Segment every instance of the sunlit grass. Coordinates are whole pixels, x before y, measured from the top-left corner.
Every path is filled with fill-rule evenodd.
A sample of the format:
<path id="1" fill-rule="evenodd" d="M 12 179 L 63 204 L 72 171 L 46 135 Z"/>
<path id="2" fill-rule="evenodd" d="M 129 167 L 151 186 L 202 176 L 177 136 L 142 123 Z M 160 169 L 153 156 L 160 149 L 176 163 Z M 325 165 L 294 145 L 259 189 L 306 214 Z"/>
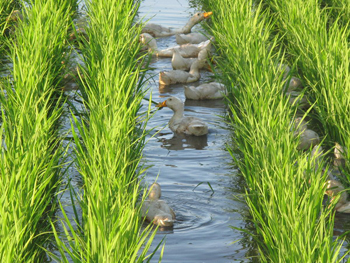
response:
<path id="1" fill-rule="evenodd" d="M 349 149 L 350 145 L 350 80 L 349 57 L 350 53 L 349 42 L 350 31 L 348 25 L 349 6 L 346 1 L 327 1 L 328 9 L 321 9 L 316 1 L 308 0 L 310 1 L 300 1 L 291 3 L 282 1 L 267 1 L 276 11 L 276 17 L 281 30 L 285 35 L 286 41 L 286 49 L 297 62 L 297 66 L 301 73 L 308 87 L 309 97 L 312 102 L 316 102 L 315 113 L 315 117 L 321 125 L 321 129 L 326 137 L 325 143 L 329 148 L 333 147 L 336 142 Z M 350 167 L 349 163 L 350 157 L 350 152 L 348 151 L 345 157 L 347 161 L 347 170 L 346 174 L 348 183 L 350 180 Z M 294 8 L 300 4 L 302 8 Z"/>
<path id="2" fill-rule="evenodd" d="M 263 11 L 260 6 L 252 1 L 236 1 L 222 0 L 220 1 L 210 1 L 206 3 L 209 10 L 216 10 L 210 31 L 215 37 L 217 44 L 219 73 L 222 79 L 231 89 L 228 99 L 231 111 L 230 123 L 232 128 L 234 144 L 227 146 L 231 153 L 247 183 L 246 200 L 251 212 L 257 232 L 255 239 L 258 243 L 260 260 L 266 262 L 337 262 L 341 245 L 333 241 L 333 215 L 322 206 L 324 194 L 323 184 L 325 180 L 325 174 L 321 171 L 324 161 L 315 169 L 315 157 L 310 157 L 309 150 L 304 153 L 297 150 L 298 138 L 294 138 L 291 122 L 297 111 L 288 102 L 282 91 L 283 86 L 282 73 L 276 69 L 277 63 L 283 63 L 284 55 L 280 47 L 281 36 L 272 34 L 275 21 L 267 9 Z"/>
<path id="3" fill-rule="evenodd" d="M 58 232 L 56 236 L 62 258 L 56 261 L 65 262 L 71 261 L 76 262 L 145 262 L 155 231 L 152 233 L 150 228 L 142 230 L 142 221 L 139 214 L 140 208 L 138 202 L 141 190 L 139 183 L 140 175 L 144 172 L 140 164 L 145 136 L 145 126 L 149 116 L 149 109 L 144 109 L 144 113 L 140 112 L 141 104 L 144 95 L 142 78 L 144 73 L 142 69 L 138 52 L 140 48 L 138 40 L 141 28 L 133 26 L 134 20 L 139 3 L 131 0 L 114 0 L 102 1 L 94 0 L 87 2 L 87 13 L 89 22 L 86 28 L 89 41 L 83 40 L 80 47 L 84 63 L 82 69 L 84 80 L 80 88 L 86 111 L 81 120 L 73 115 L 72 126 L 75 145 L 75 162 L 84 182 L 79 202 L 81 210 L 81 220 L 76 218 L 78 225 L 75 229 L 69 218 L 65 217 L 65 234 L 67 241 L 61 239 Z"/>
<path id="4" fill-rule="evenodd" d="M 1 90 L 2 122 L 0 133 L 2 139 L 0 168 L 1 172 L 0 181 L 1 200 L 0 217 L 1 222 L 0 239 L 0 254 L 1 262 L 43 262 L 47 259 L 45 249 L 49 242 L 51 229 L 49 221 L 54 212 L 55 194 L 59 181 L 59 160 L 62 155 L 62 150 L 57 134 L 57 125 L 61 112 L 60 96 L 57 92 L 57 83 L 60 73 L 62 54 L 65 48 L 66 31 L 68 27 L 69 1 L 48 0 L 35 2 L 26 9 L 27 16 L 23 22 L 19 21 L 16 27 L 14 39 L 8 42 L 8 53 L 13 65 L 11 76 L 5 83 Z"/>

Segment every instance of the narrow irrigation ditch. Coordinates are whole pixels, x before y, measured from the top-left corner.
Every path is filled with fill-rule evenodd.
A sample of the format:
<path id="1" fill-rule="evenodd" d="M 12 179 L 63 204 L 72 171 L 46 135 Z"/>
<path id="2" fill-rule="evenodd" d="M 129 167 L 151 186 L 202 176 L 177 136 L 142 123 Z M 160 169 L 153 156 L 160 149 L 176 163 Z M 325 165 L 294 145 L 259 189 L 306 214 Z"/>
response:
<path id="1" fill-rule="evenodd" d="M 0 2 L 0 87 L 2 148 L 1 153 L 1 210 L 0 259 L 5 262 L 205 262 L 343 262 L 348 250 L 347 229 L 350 223 L 346 213 L 348 203 L 346 190 L 332 199 L 324 193 L 335 194 L 327 185 L 327 180 L 333 179 L 345 188 L 349 187 L 349 91 L 349 34 L 348 23 L 349 5 L 344 1 L 232 1 L 182 0 L 166 3 L 156 0 L 133 1 L 129 0 L 107 1 L 19 1 L 5 0 Z M 182 27 L 194 13 L 205 10 L 214 12 L 211 18 L 195 26 L 192 30 L 214 36 L 212 63 L 213 72 L 201 69 L 201 78 L 193 86 L 216 80 L 228 87 L 228 97 L 222 100 L 194 101 L 185 99 L 183 84 L 159 85 L 159 72 L 171 70 L 171 58 L 151 57 L 141 50 L 139 39 L 141 28 L 135 23 L 142 20 L 176 28 Z M 175 135 L 167 125 L 173 113 L 169 108 L 158 110 L 153 103 L 163 101 L 173 95 L 184 100 L 185 115 L 199 117 L 209 124 L 209 134 L 201 137 Z M 172 228 L 156 228 L 141 219 L 140 210 L 148 186 L 155 181 L 162 186 L 162 197 L 176 212 L 176 220 Z M 300 146 L 304 136 L 300 129 L 306 126 L 318 133 L 316 148 Z M 156 38 L 158 49 L 164 49 L 177 45 L 175 36 Z M 289 90 L 289 80 L 299 83 L 296 90 Z"/>

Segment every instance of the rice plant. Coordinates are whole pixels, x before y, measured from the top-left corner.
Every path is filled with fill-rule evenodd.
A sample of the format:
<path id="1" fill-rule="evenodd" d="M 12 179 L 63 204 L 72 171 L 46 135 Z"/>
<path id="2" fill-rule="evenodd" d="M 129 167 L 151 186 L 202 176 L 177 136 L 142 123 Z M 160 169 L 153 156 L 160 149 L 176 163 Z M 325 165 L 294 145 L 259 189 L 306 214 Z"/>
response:
<path id="1" fill-rule="evenodd" d="M 63 211 L 65 218 L 64 223 L 65 239 L 61 239 L 60 234 L 56 232 L 56 238 L 62 259 L 56 258 L 58 262 L 66 262 L 70 260 L 74 262 L 141 262 L 145 260 L 154 235 L 149 228 L 142 230 L 142 221 L 139 215 L 140 207 L 138 203 L 140 193 L 139 178 L 143 171 L 140 165 L 145 135 L 144 127 L 149 116 L 149 107 L 144 113 L 140 112 L 141 102 L 144 94 L 142 77 L 144 73 L 141 67 L 143 58 L 139 58 L 139 48 L 138 37 L 140 33 L 140 28 L 133 25 L 139 2 L 131 0 L 111 0 L 103 1 L 93 0 L 87 2 L 87 13 L 89 22 L 86 26 L 87 37 L 82 40 L 81 50 L 84 63 L 80 70 L 84 76 L 81 87 L 82 96 L 86 110 L 84 117 L 80 119 L 72 115 L 72 129 L 75 145 L 75 161 L 84 183 L 81 193 L 76 195 L 81 209 L 81 220 L 76 217 L 77 229 Z"/>
<path id="2" fill-rule="evenodd" d="M 33 3 L 24 9 L 26 15 L 23 20 L 18 20 L 14 35 L 14 40 L 8 42 L 8 53 L 13 65 L 13 70 L 1 90 L 0 96 L 2 108 L 1 142 L 0 183 L 1 199 L 0 219 L 2 223 L 0 234 L 0 257 L 2 262 L 45 262 L 47 258 L 45 250 L 52 236 L 51 227 L 49 221 L 55 210 L 55 194 L 59 179 L 59 160 L 62 155 L 62 150 L 57 134 L 57 123 L 61 113 L 60 96 L 57 91 L 62 59 L 62 54 L 65 49 L 65 42 L 70 6 L 69 1 L 47 0 Z"/>
<path id="3" fill-rule="evenodd" d="M 329 148 L 333 147 L 336 142 L 349 149 L 350 143 L 350 99 L 348 95 L 350 91 L 349 62 L 349 48 L 348 43 L 350 32 L 348 25 L 348 17 L 344 20 L 344 14 L 348 13 L 349 7 L 344 0 L 340 6 L 338 1 L 329 1 L 328 5 L 337 10 L 338 15 L 334 20 L 334 12 L 321 9 L 317 1 L 310 0 L 308 1 L 299 1 L 292 4 L 282 1 L 269 1 L 269 5 L 274 7 L 279 24 L 285 35 L 287 46 L 286 48 L 288 53 L 297 60 L 297 67 L 301 71 L 305 82 L 309 88 L 309 97 L 312 102 L 318 102 L 315 108 L 316 118 L 320 123 L 326 137 L 325 141 Z M 349 184 L 350 180 L 349 151 L 345 156 L 347 167 L 345 175 Z M 296 8 L 296 5 L 302 3 L 302 8 Z"/>
<path id="4" fill-rule="evenodd" d="M 325 173 L 321 170 L 325 163 L 310 155 L 310 151 L 302 152 L 297 150 L 299 139 L 293 135 L 294 129 L 292 123 L 297 111 L 295 106 L 290 105 L 283 91 L 283 72 L 277 69 L 277 65 L 284 62 L 284 54 L 280 47 L 281 36 L 272 34 L 275 21 L 268 10 L 262 10 L 262 6 L 252 1 L 237 1 L 222 0 L 205 2 L 209 10 L 216 10 L 210 31 L 215 37 L 217 43 L 219 74 L 231 89 L 228 100 L 232 113 L 229 120 L 232 127 L 234 145 L 229 145 L 228 148 L 247 182 L 246 197 L 257 232 L 255 239 L 258 243 L 260 260 L 266 262 L 340 262 L 339 253 L 342 244 L 333 241 L 333 214 L 323 207 Z"/>

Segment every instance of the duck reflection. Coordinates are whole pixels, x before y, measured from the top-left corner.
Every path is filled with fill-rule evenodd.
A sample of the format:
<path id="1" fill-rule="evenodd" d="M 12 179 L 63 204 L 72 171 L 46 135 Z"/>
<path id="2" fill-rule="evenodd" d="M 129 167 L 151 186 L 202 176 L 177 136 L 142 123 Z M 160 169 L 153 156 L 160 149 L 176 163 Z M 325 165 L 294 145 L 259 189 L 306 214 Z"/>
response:
<path id="1" fill-rule="evenodd" d="M 198 136 L 194 136 L 179 134 L 175 134 L 172 138 L 168 139 L 164 138 L 159 138 L 159 140 L 162 144 L 162 146 L 160 146 L 169 150 L 178 150 L 191 149 L 195 149 L 199 150 L 203 149 L 208 145 L 207 142 L 207 135 Z"/>

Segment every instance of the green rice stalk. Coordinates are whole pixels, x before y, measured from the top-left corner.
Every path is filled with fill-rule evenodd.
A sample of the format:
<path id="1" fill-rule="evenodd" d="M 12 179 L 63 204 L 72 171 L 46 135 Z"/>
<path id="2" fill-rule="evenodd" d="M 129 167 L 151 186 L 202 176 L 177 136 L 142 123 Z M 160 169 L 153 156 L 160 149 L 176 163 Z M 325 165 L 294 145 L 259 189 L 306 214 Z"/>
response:
<path id="1" fill-rule="evenodd" d="M 287 52 L 298 61 L 297 66 L 302 73 L 304 80 L 308 87 L 308 96 L 312 102 L 317 102 L 315 109 L 315 114 L 326 137 L 326 145 L 331 149 L 336 142 L 349 149 L 350 145 L 350 98 L 348 95 L 350 92 L 350 77 L 349 60 L 350 50 L 348 43 L 350 32 L 348 25 L 348 16 L 345 24 L 342 14 L 347 13 L 349 9 L 349 5 L 344 1 L 342 6 L 339 10 L 340 14 L 335 19 L 333 13 L 320 9 L 318 2 L 313 0 L 292 2 L 293 4 L 282 1 L 272 1 L 268 3 L 277 11 L 277 16 L 281 29 L 284 33 L 287 40 Z M 346 170 L 345 175 L 348 179 L 342 181 L 349 185 L 350 179 L 350 154 L 348 151 L 345 157 L 346 161 Z M 338 5 L 334 2 L 331 6 L 335 7 Z M 301 3 L 302 8 L 295 8 Z"/>
<path id="2" fill-rule="evenodd" d="M 333 215 L 330 210 L 323 208 L 324 186 L 326 174 L 321 169 L 326 164 L 322 161 L 317 166 L 315 157 L 310 158 L 310 150 L 304 153 L 297 150 L 298 139 L 293 136 L 294 130 L 291 124 L 297 110 L 289 104 L 282 91 L 284 83 L 282 79 L 283 72 L 276 70 L 277 63 L 283 63 L 284 56 L 279 46 L 282 38 L 272 35 L 275 21 L 269 16 L 269 10 L 262 11 L 261 6 L 251 1 L 239 1 L 220 0 L 207 2 L 208 10 L 216 10 L 212 23 L 211 33 L 215 36 L 219 58 L 217 59 L 223 80 L 231 88 L 228 100 L 232 114 L 229 121 L 232 128 L 234 145 L 227 146 L 247 182 L 246 200 L 251 212 L 257 233 L 255 239 L 258 243 L 261 262 L 339 262 L 339 251 L 342 245 L 333 241 Z M 242 158 L 237 157 L 236 151 Z"/>
<path id="3" fill-rule="evenodd" d="M 103 1 L 94 0 L 87 3 L 87 11 L 89 23 L 86 29 L 89 41 L 81 46 L 84 63 L 82 70 L 84 78 L 81 88 L 82 97 L 86 108 L 86 113 L 82 120 L 72 114 L 72 131 L 76 145 L 75 152 L 75 161 L 84 183 L 81 196 L 77 196 L 82 213 L 81 220 L 76 219 L 77 227 L 71 222 L 64 212 L 64 227 L 66 242 L 56 231 L 56 237 L 62 259 L 56 257 L 56 261 L 65 262 L 71 261 L 76 262 L 142 262 L 148 259 L 148 251 L 155 233 L 150 227 L 142 230 L 142 221 L 139 214 L 140 206 L 138 202 L 140 194 L 139 178 L 144 169 L 140 165 L 145 137 L 145 126 L 149 116 L 150 106 L 143 115 L 140 111 L 141 104 L 144 94 L 142 89 L 143 83 L 139 81 L 143 77 L 142 62 L 138 54 L 140 47 L 139 40 L 140 28 L 133 26 L 139 3 L 131 0 L 111 0 Z"/>
<path id="4" fill-rule="evenodd" d="M 59 161 L 62 155 L 62 150 L 57 134 L 58 120 L 62 111 L 57 87 L 60 73 L 62 53 L 65 49 L 66 30 L 68 26 L 69 6 L 69 1 L 48 0 L 35 2 L 25 10 L 27 16 L 23 22 L 19 21 L 15 33 L 15 40 L 9 42 L 9 53 L 13 66 L 12 75 L 5 84 L 0 93 L 2 121 L 0 132 L 1 136 L 0 189 L 2 194 L 0 198 L 1 207 L 0 212 L 1 227 L 0 234 L 0 257 L 2 262 L 45 262 L 47 258 L 45 251 L 52 237 L 49 221 L 55 210 L 55 194 L 59 181 L 60 166 Z"/>

